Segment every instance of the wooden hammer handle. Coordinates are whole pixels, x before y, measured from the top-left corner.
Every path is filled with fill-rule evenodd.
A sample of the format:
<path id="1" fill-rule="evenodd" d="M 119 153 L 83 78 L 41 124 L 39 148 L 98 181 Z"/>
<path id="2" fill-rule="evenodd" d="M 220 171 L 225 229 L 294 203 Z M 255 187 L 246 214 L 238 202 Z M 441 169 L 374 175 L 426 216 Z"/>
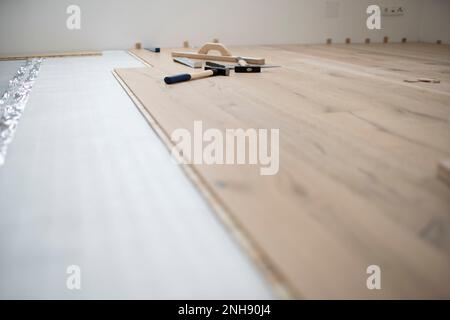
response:
<path id="1" fill-rule="evenodd" d="M 166 84 L 173 84 L 192 80 L 204 78 L 216 75 L 216 72 L 213 70 L 207 70 L 201 72 L 189 74 L 188 73 L 184 74 L 180 74 L 178 75 L 165 77 L 164 80 Z"/>
<path id="2" fill-rule="evenodd" d="M 208 77 L 212 76 L 216 75 L 215 74 L 214 70 L 205 70 L 207 71 L 203 71 L 191 74 L 191 80 L 199 79 Z"/>

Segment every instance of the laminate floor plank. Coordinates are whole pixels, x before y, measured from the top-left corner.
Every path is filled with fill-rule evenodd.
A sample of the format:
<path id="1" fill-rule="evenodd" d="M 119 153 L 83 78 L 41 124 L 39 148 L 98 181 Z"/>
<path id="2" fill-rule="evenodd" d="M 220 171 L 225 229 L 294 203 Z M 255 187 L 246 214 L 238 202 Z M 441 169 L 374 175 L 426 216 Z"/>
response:
<path id="1" fill-rule="evenodd" d="M 280 172 L 274 176 L 260 176 L 258 166 L 191 165 L 193 169 L 236 225 L 254 244 L 266 264 L 283 278 L 295 296 L 310 298 L 426 298 L 449 297 L 447 289 L 450 283 L 450 189 L 436 177 L 436 163 L 450 155 L 450 96 L 443 85 L 429 89 L 403 83 L 396 71 L 388 71 L 385 79 L 381 73 L 374 73 L 370 60 L 365 68 L 363 57 L 356 63 L 343 59 L 346 51 L 359 50 L 359 46 L 340 47 L 298 46 L 235 47 L 231 52 L 245 56 L 264 56 L 270 64 L 282 64 L 282 68 L 265 70 L 260 74 L 233 74 L 229 77 L 217 77 L 169 86 L 162 81 L 164 76 L 193 70 L 171 61 L 169 49 L 156 54 L 143 50 L 130 50 L 133 54 L 148 63 L 149 68 L 117 69 L 116 73 L 151 116 L 166 138 L 176 129 L 185 128 L 192 133 L 194 121 L 202 121 L 205 128 L 216 128 L 222 131 L 229 128 L 280 128 Z M 440 47 L 435 55 L 432 48 L 410 45 L 414 52 L 407 57 L 415 68 L 424 68 L 416 56 L 445 61 Z M 366 267 L 373 264 L 380 265 L 383 271 L 383 291 L 366 289 Z M 391 66 L 393 55 L 380 53 L 375 68 Z M 401 55 L 404 49 L 393 47 L 395 55 Z"/>

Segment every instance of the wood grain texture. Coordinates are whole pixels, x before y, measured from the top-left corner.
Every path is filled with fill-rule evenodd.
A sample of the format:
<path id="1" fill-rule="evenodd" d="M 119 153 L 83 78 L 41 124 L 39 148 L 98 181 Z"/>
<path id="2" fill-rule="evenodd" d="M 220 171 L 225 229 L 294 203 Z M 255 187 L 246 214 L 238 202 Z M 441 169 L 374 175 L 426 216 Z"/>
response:
<path id="1" fill-rule="evenodd" d="M 0 56 L 0 61 L 5 60 L 20 60 L 36 58 L 46 58 L 69 57 L 92 56 L 101 56 L 103 52 L 97 51 L 79 51 L 75 52 L 71 52 L 53 53 L 42 53 L 28 54 L 10 55 L 6 55 Z"/>
<path id="2" fill-rule="evenodd" d="M 444 160 L 439 163 L 438 168 L 438 174 L 441 179 L 446 182 L 450 187 L 450 159 L 446 160 Z"/>
<path id="3" fill-rule="evenodd" d="M 217 128 L 223 131 L 230 128 L 280 128 L 280 173 L 275 176 L 260 176 L 258 167 L 248 165 L 230 166 L 192 165 L 195 172 L 233 222 L 251 242 L 268 268 L 278 275 L 294 296 L 308 298 L 450 298 L 450 189 L 436 177 L 436 162 L 450 156 L 450 105 L 449 82 L 450 46 L 408 44 L 237 47 L 231 49 L 234 54 L 266 57 L 269 63 L 284 65 L 282 69 L 269 69 L 260 74 L 234 74 L 230 77 L 215 77 L 168 87 L 162 80 L 165 75 L 186 71 L 187 67 L 172 62 L 169 49 L 157 55 L 140 50 L 131 50 L 132 54 L 147 62 L 152 68 L 116 69 L 116 73 L 156 122 L 166 142 L 172 131 L 179 128 L 193 129 L 193 122 L 201 119 L 205 128 Z M 382 290 L 367 290 L 367 266 L 380 265 L 382 272 Z M 412 83 L 402 82 L 405 76 L 440 78 L 440 84 Z"/>

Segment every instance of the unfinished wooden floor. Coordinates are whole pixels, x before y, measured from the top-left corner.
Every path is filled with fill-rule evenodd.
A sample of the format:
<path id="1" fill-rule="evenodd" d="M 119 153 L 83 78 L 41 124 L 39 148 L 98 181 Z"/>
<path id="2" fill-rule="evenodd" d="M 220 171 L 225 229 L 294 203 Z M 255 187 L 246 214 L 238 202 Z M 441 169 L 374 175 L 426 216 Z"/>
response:
<path id="1" fill-rule="evenodd" d="M 157 54 L 142 50 L 132 50 L 133 54 L 148 62 L 149 68 L 117 69 L 115 73 L 165 142 L 177 127 L 192 130 L 194 121 L 201 120 L 205 128 L 280 128 L 280 172 L 275 176 L 260 176 L 258 167 L 194 165 L 189 168 L 195 173 L 194 181 L 201 191 L 210 196 L 211 203 L 231 221 L 232 229 L 239 232 L 250 246 L 249 250 L 273 278 L 274 282 L 284 285 L 295 298 L 450 298 L 450 188 L 436 177 L 438 161 L 450 158 L 450 47 L 442 45 L 410 44 L 373 44 L 369 45 L 340 45 L 235 47 L 230 49 L 236 55 L 266 57 L 267 63 L 283 65 L 282 69 L 268 69 L 259 74 L 234 74 L 230 77 L 219 77 L 168 86 L 162 80 L 164 76 L 191 70 L 172 62 L 169 49 Z M 368 290 L 366 286 L 368 265 L 380 265 L 382 273 L 382 290 Z M 407 83 L 403 81 L 423 77 L 441 79 L 439 84 Z"/>

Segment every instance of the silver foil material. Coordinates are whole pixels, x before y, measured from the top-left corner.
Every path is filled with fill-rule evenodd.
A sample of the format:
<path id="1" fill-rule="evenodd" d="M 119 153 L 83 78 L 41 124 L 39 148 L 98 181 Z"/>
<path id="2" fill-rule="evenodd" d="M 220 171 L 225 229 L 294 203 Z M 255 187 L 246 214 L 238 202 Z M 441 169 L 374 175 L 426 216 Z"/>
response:
<path id="1" fill-rule="evenodd" d="M 0 166 L 4 164 L 8 145 L 12 140 L 19 120 L 23 112 L 31 90 L 39 72 L 43 59 L 30 59 L 32 60 L 27 60 L 25 64 L 21 66 L 12 80 L 10 80 L 8 89 L 4 92 L 0 99 Z"/>

